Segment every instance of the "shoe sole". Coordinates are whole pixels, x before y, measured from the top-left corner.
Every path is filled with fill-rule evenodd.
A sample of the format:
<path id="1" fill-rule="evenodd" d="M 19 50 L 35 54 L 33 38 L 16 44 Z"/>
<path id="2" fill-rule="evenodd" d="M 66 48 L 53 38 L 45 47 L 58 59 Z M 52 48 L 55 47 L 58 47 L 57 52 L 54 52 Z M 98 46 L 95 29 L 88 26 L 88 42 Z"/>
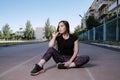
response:
<path id="1" fill-rule="evenodd" d="M 35 73 L 31 73 L 31 76 L 35 76 L 45 72 L 44 70 L 40 70 L 39 72 Z"/>

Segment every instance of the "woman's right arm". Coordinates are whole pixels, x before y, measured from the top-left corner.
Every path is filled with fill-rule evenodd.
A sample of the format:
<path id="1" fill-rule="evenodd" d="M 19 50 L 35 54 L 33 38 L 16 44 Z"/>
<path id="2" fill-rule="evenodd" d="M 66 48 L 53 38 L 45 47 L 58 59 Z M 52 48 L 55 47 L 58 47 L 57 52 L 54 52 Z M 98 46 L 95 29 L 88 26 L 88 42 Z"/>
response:
<path id="1" fill-rule="evenodd" d="M 53 36 L 49 43 L 49 47 L 54 47 L 56 42 L 56 38 L 59 33 L 58 31 L 57 33 L 53 34 Z"/>

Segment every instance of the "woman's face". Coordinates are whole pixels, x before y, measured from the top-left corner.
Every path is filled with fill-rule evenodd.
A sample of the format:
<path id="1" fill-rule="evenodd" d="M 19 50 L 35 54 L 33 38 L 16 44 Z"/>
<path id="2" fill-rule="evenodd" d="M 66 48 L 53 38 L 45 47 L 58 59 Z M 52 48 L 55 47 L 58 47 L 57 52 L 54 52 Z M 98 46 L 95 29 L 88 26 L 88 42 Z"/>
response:
<path id="1" fill-rule="evenodd" d="M 60 22 L 59 25 L 59 33 L 62 33 L 60 34 L 66 33 L 66 27 L 63 22 Z"/>

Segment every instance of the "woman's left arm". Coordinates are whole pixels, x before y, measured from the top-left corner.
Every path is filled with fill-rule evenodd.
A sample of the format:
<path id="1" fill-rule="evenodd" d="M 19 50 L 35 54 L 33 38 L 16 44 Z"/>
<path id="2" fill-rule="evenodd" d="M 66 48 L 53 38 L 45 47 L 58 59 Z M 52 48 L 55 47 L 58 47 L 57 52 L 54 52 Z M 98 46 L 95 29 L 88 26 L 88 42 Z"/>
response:
<path id="1" fill-rule="evenodd" d="M 79 43 L 77 39 L 74 43 L 74 53 L 72 57 L 71 57 L 69 61 L 65 62 L 65 66 L 69 66 L 71 64 L 78 54 L 79 50 Z"/>
<path id="2" fill-rule="evenodd" d="M 71 57 L 69 61 L 71 62 L 69 63 L 72 63 L 74 59 L 75 59 L 78 54 L 79 50 L 79 43 L 77 39 L 74 43 L 74 53 L 72 57 Z"/>

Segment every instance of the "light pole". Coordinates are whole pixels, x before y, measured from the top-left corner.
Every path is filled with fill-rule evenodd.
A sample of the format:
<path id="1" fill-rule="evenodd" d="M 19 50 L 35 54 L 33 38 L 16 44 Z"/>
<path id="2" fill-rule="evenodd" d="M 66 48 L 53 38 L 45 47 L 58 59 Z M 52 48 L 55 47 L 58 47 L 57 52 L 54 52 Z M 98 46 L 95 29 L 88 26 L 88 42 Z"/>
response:
<path id="1" fill-rule="evenodd" d="M 85 19 L 80 15 L 82 14 L 79 14 L 79 17 L 81 17 L 81 27 L 83 30 L 83 24 L 82 19 Z M 83 20 L 83 21 L 84 21 L 85 20 Z"/>
<path id="2" fill-rule="evenodd" d="M 85 17 L 82 17 L 79 13 L 79 17 L 81 17 L 83 21 L 81 21 L 81 26 L 82 30 L 86 31 L 82 33 L 84 34 L 83 37 L 85 37 L 85 33 L 87 32 L 88 38 L 89 41 L 90 35 L 89 29 L 88 31 L 86 25 L 86 21 Z M 83 26 L 84 24 L 84 28 Z"/>
<path id="3" fill-rule="evenodd" d="M 83 18 L 80 14 L 78 15 L 82 18 Z"/>
<path id="4" fill-rule="evenodd" d="M 83 25 L 82 20 L 83 18 L 80 13 L 79 16 L 81 19 L 81 28 L 83 31 Z M 83 36 L 84 33 L 81 34 L 82 38 L 84 38 L 84 34 Z"/>
<path id="5" fill-rule="evenodd" d="M 118 0 L 117 1 L 117 20 L 116 33 L 116 41 L 119 41 L 119 26 L 118 23 L 119 25 L 118 19 L 119 21 L 118 9 Z"/>

